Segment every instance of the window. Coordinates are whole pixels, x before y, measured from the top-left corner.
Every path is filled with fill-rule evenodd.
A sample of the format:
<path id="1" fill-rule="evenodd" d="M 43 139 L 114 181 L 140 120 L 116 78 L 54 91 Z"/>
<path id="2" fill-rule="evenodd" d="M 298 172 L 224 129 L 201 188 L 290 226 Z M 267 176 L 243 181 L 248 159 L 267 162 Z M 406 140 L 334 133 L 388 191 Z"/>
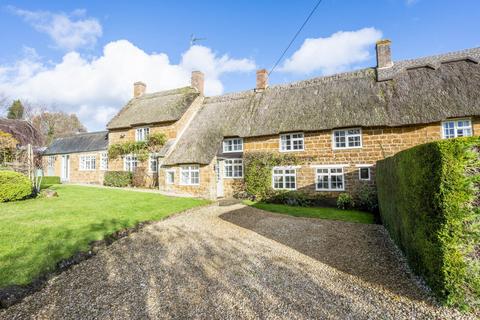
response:
<path id="1" fill-rule="evenodd" d="M 442 128 L 443 128 L 442 132 L 443 138 L 452 138 L 468 136 L 472 136 L 472 130 L 471 121 L 468 119 L 460 119 L 458 120 L 444 121 L 442 124 Z"/>
<path id="2" fill-rule="evenodd" d="M 304 150 L 304 134 L 302 133 L 292 133 L 288 134 L 281 134 L 280 137 L 280 151 L 286 152 L 287 151 L 300 151 Z"/>
<path id="3" fill-rule="evenodd" d="M 100 154 L 100 170 L 108 170 L 108 156 L 107 152 L 104 152 Z"/>
<path id="4" fill-rule="evenodd" d="M 363 147 L 362 146 L 362 142 L 361 129 L 359 128 L 353 128 L 355 129 L 333 130 L 333 149 L 359 148 Z"/>
<path id="5" fill-rule="evenodd" d="M 342 191 L 345 189 L 344 180 L 344 176 L 343 167 L 325 167 L 320 168 L 316 168 L 316 191 Z"/>
<path id="6" fill-rule="evenodd" d="M 47 159 L 47 164 L 48 168 L 53 169 L 55 166 L 55 156 L 48 156 Z"/>
<path id="7" fill-rule="evenodd" d="M 241 138 L 231 138 L 227 139 L 224 139 L 223 144 L 223 151 L 224 153 L 235 152 L 242 152 L 243 150 L 243 139 Z"/>
<path id="8" fill-rule="evenodd" d="M 135 155 L 126 155 L 124 158 L 124 171 L 127 171 L 132 172 L 136 170 L 138 163 L 137 156 Z"/>
<path id="9" fill-rule="evenodd" d="M 166 184 L 174 184 L 175 176 L 175 171 L 174 169 L 170 169 L 165 171 Z"/>
<path id="10" fill-rule="evenodd" d="M 359 180 L 370 180 L 370 167 L 359 167 Z"/>
<path id="11" fill-rule="evenodd" d="M 158 161 L 156 156 L 152 154 L 149 157 L 149 169 L 151 173 L 155 173 L 158 172 Z"/>
<path id="12" fill-rule="evenodd" d="M 273 168 L 273 180 L 272 184 L 274 189 L 295 190 L 296 190 L 296 170 L 295 168 L 287 167 L 275 167 L 277 168 Z"/>
<path id="13" fill-rule="evenodd" d="M 86 171 L 92 171 L 96 169 L 96 156 L 94 155 L 82 155 L 84 156 L 80 156 L 79 166 L 79 170 Z"/>
<path id="14" fill-rule="evenodd" d="M 181 185 L 199 185 L 199 166 L 197 165 L 190 165 L 188 166 L 182 166 L 181 169 Z"/>
<path id="15" fill-rule="evenodd" d="M 145 141 L 148 139 L 149 133 L 149 128 L 137 128 L 135 134 L 135 140 L 138 141 Z"/>
<path id="16" fill-rule="evenodd" d="M 225 168 L 224 173 L 226 178 L 242 178 L 243 176 L 243 160 L 241 159 L 226 159 L 225 161 L 224 159 Z"/>

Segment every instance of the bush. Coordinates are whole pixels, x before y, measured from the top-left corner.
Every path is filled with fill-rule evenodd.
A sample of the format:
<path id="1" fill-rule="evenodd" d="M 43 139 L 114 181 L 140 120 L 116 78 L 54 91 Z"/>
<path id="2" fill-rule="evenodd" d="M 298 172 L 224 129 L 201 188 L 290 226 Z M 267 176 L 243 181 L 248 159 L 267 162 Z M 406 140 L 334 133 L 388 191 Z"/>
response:
<path id="1" fill-rule="evenodd" d="M 147 182 L 146 180 L 147 176 L 147 172 L 145 168 L 140 166 L 138 167 L 137 167 L 132 176 L 132 186 L 137 187 L 145 187 L 147 186 Z"/>
<path id="2" fill-rule="evenodd" d="M 415 272 L 423 277 L 440 300 L 448 305 L 477 309 L 480 307 L 480 227 L 479 191 L 480 173 L 480 137 L 445 140 L 421 145 L 401 152 L 390 158 L 377 162 L 377 184 L 380 214 L 383 222 L 393 239 L 405 254 L 410 265 Z"/>
<path id="3" fill-rule="evenodd" d="M 121 171 L 108 171 L 105 173 L 104 180 L 104 186 L 122 187 L 126 187 L 132 184 L 132 174 L 131 172 Z"/>
<path id="4" fill-rule="evenodd" d="M 344 209 L 342 210 L 353 208 L 354 206 L 354 201 L 351 195 L 347 193 L 343 193 L 339 195 L 337 199 L 337 207 L 340 209 Z"/>
<path id="5" fill-rule="evenodd" d="M 355 207 L 361 210 L 371 212 L 378 215 L 378 198 L 376 188 L 373 186 L 368 185 L 364 185 L 355 193 L 354 198 Z"/>
<path id="6" fill-rule="evenodd" d="M 43 178 L 42 176 L 41 187 L 42 188 L 46 188 L 52 185 L 57 184 L 61 184 L 61 180 L 59 176 L 44 176 Z"/>
<path id="7" fill-rule="evenodd" d="M 27 197 L 32 194 L 32 184 L 30 180 L 24 175 L 16 172 L 10 171 L 0 171 L 0 202 L 14 201 L 23 199 Z"/>

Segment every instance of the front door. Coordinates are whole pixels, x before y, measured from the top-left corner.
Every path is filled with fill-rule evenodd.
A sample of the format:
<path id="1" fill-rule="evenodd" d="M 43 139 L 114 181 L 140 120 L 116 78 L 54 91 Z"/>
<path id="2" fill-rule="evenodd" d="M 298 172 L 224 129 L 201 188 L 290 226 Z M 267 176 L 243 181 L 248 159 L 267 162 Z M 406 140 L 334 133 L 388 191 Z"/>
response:
<path id="1" fill-rule="evenodd" d="M 64 155 L 62 156 L 61 167 L 61 178 L 62 182 L 66 182 L 69 181 L 69 155 Z"/>
<path id="2" fill-rule="evenodd" d="M 223 176 L 223 169 L 224 161 L 222 160 L 218 160 L 217 162 L 216 169 L 217 189 L 217 197 L 224 197 L 224 193 Z"/>

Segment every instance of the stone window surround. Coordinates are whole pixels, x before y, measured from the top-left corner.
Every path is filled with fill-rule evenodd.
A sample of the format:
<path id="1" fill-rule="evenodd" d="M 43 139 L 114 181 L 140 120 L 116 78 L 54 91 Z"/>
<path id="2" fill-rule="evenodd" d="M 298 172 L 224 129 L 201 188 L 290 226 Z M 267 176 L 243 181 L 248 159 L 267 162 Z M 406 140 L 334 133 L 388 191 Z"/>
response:
<path id="1" fill-rule="evenodd" d="M 355 149 L 362 148 L 363 146 L 362 132 L 362 128 L 360 127 L 354 127 L 350 128 L 336 129 L 332 130 L 332 149 L 335 150 Z M 346 145 L 347 146 L 343 147 L 336 146 L 335 135 L 336 132 L 345 132 L 345 141 Z M 360 145 L 358 146 L 348 146 L 348 137 L 353 137 L 351 136 L 356 137 L 354 136 L 359 136 L 360 138 Z M 349 129 L 350 130 L 358 130 L 356 129 L 360 130 L 358 134 L 348 134 Z"/>
<path id="2" fill-rule="evenodd" d="M 301 166 L 278 166 L 272 168 L 272 188 L 275 190 L 297 190 L 297 181 L 296 177 L 297 171 L 300 167 Z M 294 186 L 294 188 L 286 188 L 286 177 L 292 177 L 294 178 L 293 182 Z M 275 187 L 275 178 L 278 177 L 282 177 L 283 179 L 282 181 L 283 187 Z M 287 169 L 289 171 L 293 171 L 293 173 L 286 173 Z M 275 173 L 275 171 L 284 171 L 281 173 Z"/>
<path id="3" fill-rule="evenodd" d="M 304 151 L 305 149 L 304 133 L 302 132 L 293 132 L 291 133 L 286 133 L 280 134 L 279 141 L 279 151 L 282 152 L 293 152 Z M 298 142 L 301 141 L 301 149 L 294 149 L 294 142 Z M 290 149 L 287 149 L 287 142 L 290 141 Z M 294 137 L 292 136 L 297 135 L 302 136 L 300 137 Z"/>
<path id="4" fill-rule="evenodd" d="M 200 184 L 200 170 L 199 165 L 184 165 L 180 167 L 180 185 L 187 186 L 199 186 Z"/>
<path id="5" fill-rule="evenodd" d="M 230 153 L 239 152 L 243 152 L 243 138 L 227 138 L 223 140 L 223 153 Z M 236 149 L 235 150 L 235 146 L 240 147 Z M 231 150 L 229 150 L 229 147 L 231 147 Z"/>
<path id="6" fill-rule="evenodd" d="M 227 179 L 240 179 L 244 177 L 243 168 L 243 159 L 239 158 L 234 158 L 236 159 L 225 159 L 224 162 L 224 178 Z M 233 176 L 228 176 L 226 172 L 231 172 Z M 235 170 L 235 167 L 241 167 L 241 169 L 239 170 Z M 241 173 L 241 175 L 235 175 L 236 171 Z M 231 167 L 231 171 L 227 171 L 227 167 Z M 239 160 L 241 162 L 239 163 L 238 163 Z M 236 164 L 235 161 L 237 161 L 237 162 Z"/>
<path id="7" fill-rule="evenodd" d="M 468 127 L 464 126 L 460 128 L 464 130 L 466 129 L 469 130 L 469 134 L 461 136 L 472 136 L 473 134 L 473 128 L 472 119 L 470 118 L 451 118 L 453 119 L 448 119 L 441 122 L 440 131 L 441 129 L 441 135 L 442 139 L 454 138 L 459 137 L 458 132 L 459 129 L 458 124 L 461 121 L 466 121 L 470 122 Z M 453 136 L 446 136 L 445 132 L 445 128 L 444 126 L 448 123 L 453 123 L 453 126 L 454 125 L 452 129 L 454 130 Z"/>

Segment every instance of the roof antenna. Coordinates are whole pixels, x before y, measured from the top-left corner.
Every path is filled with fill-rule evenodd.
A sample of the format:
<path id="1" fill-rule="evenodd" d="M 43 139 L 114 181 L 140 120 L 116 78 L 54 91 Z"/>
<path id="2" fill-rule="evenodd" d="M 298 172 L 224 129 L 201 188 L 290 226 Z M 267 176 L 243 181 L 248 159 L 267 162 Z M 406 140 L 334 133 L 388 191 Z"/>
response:
<path id="1" fill-rule="evenodd" d="M 191 33 L 190 40 L 190 47 L 196 44 L 196 42 L 205 40 L 208 38 L 198 38 L 194 36 L 196 35 L 192 34 Z"/>

